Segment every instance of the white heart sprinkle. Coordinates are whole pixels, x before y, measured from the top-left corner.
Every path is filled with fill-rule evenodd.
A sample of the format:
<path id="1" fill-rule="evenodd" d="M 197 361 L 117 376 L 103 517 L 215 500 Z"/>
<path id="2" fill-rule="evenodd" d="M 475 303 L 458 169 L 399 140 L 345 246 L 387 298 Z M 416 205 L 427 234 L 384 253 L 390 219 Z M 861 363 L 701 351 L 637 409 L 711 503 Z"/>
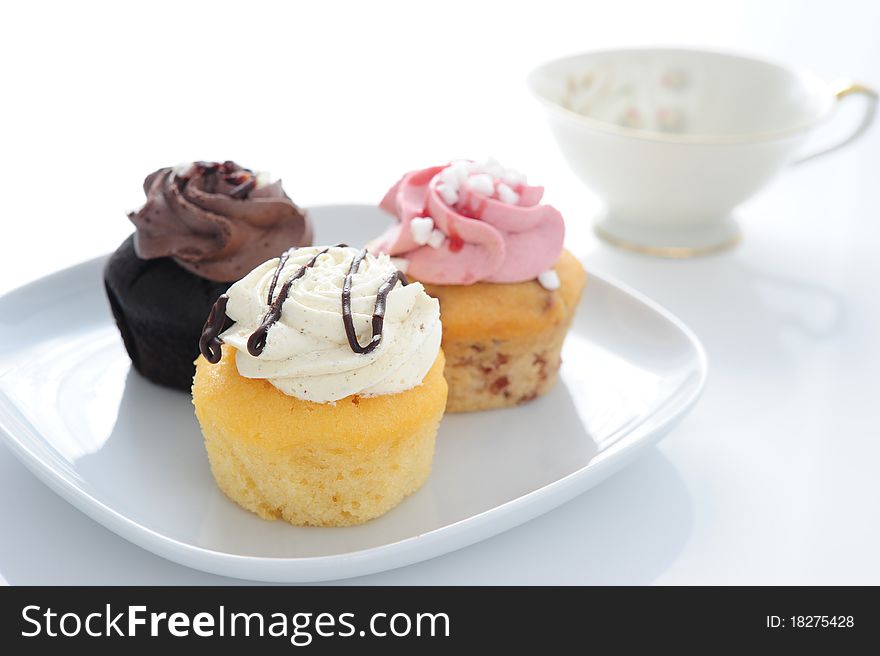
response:
<path id="1" fill-rule="evenodd" d="M 561 283 L 557 273 L 553 268 L 540 273 L 537 279 L 540 285 L 546 289 L 552 291 L 559 289 Z"/>
<path id="2" fill-rule="evenodd" d="M 470 190 L 477 194 L 489 197 L 493 195 L 494 191 L 494 182 L 492 176 L 486 173 L 479 174 L 473 175 L 467 180 L 466 184 Z"/>
<path id="3" fill-rule="evenodd" d="M 427 244 L 432 232 L 434 228 L 434 220 L 430 217 L 414 217 L 410 223 L 410 230 L 413 241 L 417 244 L 422 245 Z"/>
<path id="4" fill-rule="evenodd" d="M 521 196 L 505 183 L 501 181 L 496 187 L 499 199 L 503 202 L 512 205 L 517 205 Z"/>
<path id="5" fill-rule="evenodd" d="M 459 195 L 457 190 L 449 185 L 441 182 L 436 187 L 437 191 L 447 205 L 454 206 L 458 201 Z"/>
<path id="6" fill-rule="evenodd" d="M 434 229 L 427 241 L 427 245 L 433 248 L 437 249 L 441 247 L 445 241 L 446 237 L 444 233 L 437 229 Z"/>
<path id="7" fill-rule="evenodd" d="M 463 183 L 467 178 L 469 174 L 468 168 L 463 163 L 457 163 L 447 167 L 440 172 L 439 176 L 441 181 L 457 190 L 461 183 Z"/>
<path id="8" fill-rule="evenodd" d="M 514 169 L 506 169 L 501 177 L 506 183 L 512 187 L 526 184 L 527 180 L 526 176 L 522 173 Z"/>

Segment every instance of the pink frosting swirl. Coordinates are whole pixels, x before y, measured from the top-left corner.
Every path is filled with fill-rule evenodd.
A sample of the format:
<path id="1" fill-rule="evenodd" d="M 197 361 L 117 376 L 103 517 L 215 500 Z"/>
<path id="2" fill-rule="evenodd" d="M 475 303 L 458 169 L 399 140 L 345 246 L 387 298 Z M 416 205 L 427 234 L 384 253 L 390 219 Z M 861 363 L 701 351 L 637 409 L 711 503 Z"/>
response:
<path id="1" fill-rule="evenodd" d="M 561 215 L 553 206 L 539 204 L 544 187 L 527 185 L 521 175 L 501 169 L 496 162 L 484 167 L 471 162 L 460 162 L 455 165 L 439 166 L 408 172 L 389 190 L 379 205 L 399 221 L 368 246 L 373 253 L 384 252 L 407 260 L 406 272 L 421 281 L 438 284 L 470 284 L 478 282 L 510 283 L 531 280 L 552 267 L 563 251 L 564 223 Z M 426 244 L 412 224 L 413 219 L 432 218 L 434 230 L 442 233 Z M 422 221 L 419 229 L 431 224 Z"/>

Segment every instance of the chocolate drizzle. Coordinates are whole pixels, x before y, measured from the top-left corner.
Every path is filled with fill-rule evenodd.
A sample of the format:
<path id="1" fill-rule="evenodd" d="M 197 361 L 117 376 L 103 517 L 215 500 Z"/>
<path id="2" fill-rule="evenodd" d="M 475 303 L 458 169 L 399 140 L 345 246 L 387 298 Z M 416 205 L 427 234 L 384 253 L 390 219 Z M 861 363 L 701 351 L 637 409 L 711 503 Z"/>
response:
<path id="1" fill-rule="evenodd" d="M 378 289 L 372 320 L 372 329 L 371 338 L 366 346 L 360 346 L 354 327 L 351 309 L 351 291 L 352 279 L 366 255 L 368 250 L 364 249 L 354 257 L 348 273 L 344 280 L 342 295 L 342 316 L 346 334 L 350 347 L 355 353 L 368 354 L 377 348 L 381 342 L 383 334 L 384 317 L 388 296 L 398 281 L 403 285 L 407 285 L 408 281 L 402 271 L 397 271 L 386 279 Z"/>
<path id="2" fill-rule="evenodd" d="M 308 268 L 312 267 L 320 256 L 328 252 L 330 248 L 325 248 L 317 253 L 290 278 L 282 286 L 273 303 L 271 295 L 280 273 L 287 260 L 283 255 L 279 260 L 270 290 L 268 302 L 270 306 L 260 325 L 249 338 L 247 344 L 248 352 L 253 356 L 259 356 L 265 347 L 269 329 L 280 319 L 283 305 L 294 282 L 305 275 Z"/>
<path id="3" fill-rule="evenodd" d="M 360 345 L 354 326 L 351 308 L 351 291 L 352 281 L 368 251 L 364 248 L 354 257 L 344 281 L 341 295 L 343 324 L 350 347 L 354 353 L 369 354 L 379 346 L 382 340 L 387 298 L 398 282 L 405 286 L 409 283 L 403 272 L 397 271 L 386 279 L 378 289 L 373 313 L 371 338 L 365 347 Z M 294 282 L 305 275 L 307 270 L 315 265 L 319 257 L 329 251 L 329 247 L 318 252 L 292 276 L 282 286 L 273 301 L 273 295 L 282 271 L 289 259 L 292 249 L 282 254 L 272 276 L 267 299 L 269 307 L 260 325 L 250 336 L 247 343 L 248 352 L 255 357 L 260 355 L 265 348 L 269 329 L 280 319 L 284 303 Z M 220 361 L 222 340 L 219 336 L 225 321 L 225 311 L 229 296 L 225 294 L 217 299 L 204 326 L 199 343 L 200 351 L 209 362 L 215 364 Z M 336 247 L 346 247 L 345 243 Z"/>
<path id="4" fill-rule="evenodd" d="M 229 298 L 227 294 L 222 294 L 213 305 L 203 329 L 199 342 L 200 351 L 210 363 L 215 364 L 219 362 L 222 355 L 221 350 L 222 340 L 218 337 L 222 331 L 225 321 L 225 310 Z"/>
<path id="5" fill-rule="evenodd" d="M 267 305 L 271 305 L 274 292 L 280 273 L 290 257 L 291 249 L 289 249 L 282 254 L 274 272 L 270 285 L 267 297 Z"/>

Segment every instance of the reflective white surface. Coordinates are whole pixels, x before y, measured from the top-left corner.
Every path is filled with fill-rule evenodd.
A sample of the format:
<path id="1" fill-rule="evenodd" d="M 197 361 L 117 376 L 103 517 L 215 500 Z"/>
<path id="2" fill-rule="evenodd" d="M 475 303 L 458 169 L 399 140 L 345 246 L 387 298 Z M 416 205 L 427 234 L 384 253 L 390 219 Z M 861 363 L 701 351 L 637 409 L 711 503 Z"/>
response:
<path id="1" fill-rule="evenodd" d="M 0 53 L 14 65 L 6 68 L 1 179 L 10 181 L 0 231 L 0 285 L 3 291 L 114 249 L 131 231 L 122 211 L 142 202 L 141 179 L 151 168 L 197 157 L 231 157 L 278 174 L 299 203 L 376 202 L 405 168 L 461 157 L 495 157 L 528 173 L 567 218 L 568 243 L 595 270 L 610 273 L 662 303 L 694 328 L 713 364 L 704 395 L 692 413 L 655 448 L 592 491 L 533 521 L 467 548 L 415 565 L 354 580 L 377 584 L 627 583 L 880 584 L 880 432 L 876 418 L 880 328 L 877 173 L 880 168 L 880 131 L 876 127 L 853 147 L 788 173 L 739 210 L 744 242 L 728 254 L 675 263 L 631 255 L 595 242 L 589 222 L 598 206 L 563 160 L 524 84 L 524 75 L 542 61 L 591 48 L 664 44 L 741 50 L 807 69 L 830 81 L 846 75 L 880 85 L 880 7 L 871 0 L 807 3 L 797 0 L 709 3 L 698 1 L 587 3 L 547 0 L 520 12 L 505 2 L 449 2 L 428 21 L 416 11 L 385 10 L 376 3 L 267 4 L 242 12 L 239 5 L 157 2 L 149 12 L 130 13 L 121 2 L 87 13 L 79 3 L 57 3 L 48 22 L 44 4 L 18 3 L 8 7 Z M 170 563 L 116 536 L 69 506 L 0 447 L 0 578 L 12 583 L 206 583 L 230 581 Z M 244 54 L 201 69 L 196 85 L 191 74 L 159 75 L 212 52 L 222 43 Z M 841 132 L 858 120 L 856 108 L 842 105 Z M 248 80 L 247 92 L 227 92 L 230 80 Z M 475 59 L 492 63 L 490 72 L 473 74 Z M 834 133 L 816 135 L 816 147 L 834 140 Z"/>
<path id="2" fill-rule="evenodd" d="M 706 368 L 702 348 L 678 321 L 604 279 L 591 275 L 563 355 L 562 382 L 541 400 L 512 409 L 445 417 L 439 432 L 433 473 L 424 487 L 386 515 L 359 527 L 339 529 L 295 528 L 281 522 L 265 522 L 226 499 L 213 483 L 189 395 L 157 388 L 131 370 L 104 296 L 101 258 L 38 281 L 0 299 L 0 435 L 30 469 L 70 502 L 123 537 L 172 560 L 212 572 L 267 581 L 311 581 L 343 578 L 405 565 L 456 549 L 526 521 L 595 485 L 665 434 L 696 401 L 704 383 Z M 389 218 L 374 206 L 313 207 L 319 243 L 363 243 L 387 225 Z"/>

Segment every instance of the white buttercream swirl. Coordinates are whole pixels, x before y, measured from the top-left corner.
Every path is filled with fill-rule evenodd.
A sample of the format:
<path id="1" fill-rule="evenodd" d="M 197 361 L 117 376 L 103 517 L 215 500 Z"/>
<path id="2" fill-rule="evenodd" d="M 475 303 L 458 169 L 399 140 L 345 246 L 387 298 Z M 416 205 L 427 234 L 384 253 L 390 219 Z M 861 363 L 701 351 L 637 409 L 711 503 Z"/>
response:
<path id="1" fill-rule="evenodd" d="M 351 395 L 372 396 L 398 393 L 419 385 L 437 357 L 441 339 L 438 301 L 428 296 L 421 283 L 397 284 L 387 298 L 383 334 L 380 345 L 367 355 L 353 352 L 346 337 L 341 309 L 341 296 L 345 277 L 358 250 L 350 247 L 331 247 L 291 287 L 279 321 L 269 329 L 264 350 L 256 358 L 247 351 L 247 341 L 260 324 L 268 309 L 267 296 L 278 258 L 266 262 L 230 287 L 226 313 L 236 323 L 221 335 L 222 340 L 236 349 L 236 362 L 239 373 L 244 377 L 265 379 L 284 393 L 305 400 L 324 403 L 333 402 Z M 366 345 L 371 338 L 372 319 L 378 288 L 397 270 L 387 255 L 374 256 L 367 254 L 351 282 L 351 306 L 354 326 L 361 344 Z M 278 294 L 283 284 L 323 247 L 305 247 L 293 250 L 278 279 L 274 294 Z"/>

